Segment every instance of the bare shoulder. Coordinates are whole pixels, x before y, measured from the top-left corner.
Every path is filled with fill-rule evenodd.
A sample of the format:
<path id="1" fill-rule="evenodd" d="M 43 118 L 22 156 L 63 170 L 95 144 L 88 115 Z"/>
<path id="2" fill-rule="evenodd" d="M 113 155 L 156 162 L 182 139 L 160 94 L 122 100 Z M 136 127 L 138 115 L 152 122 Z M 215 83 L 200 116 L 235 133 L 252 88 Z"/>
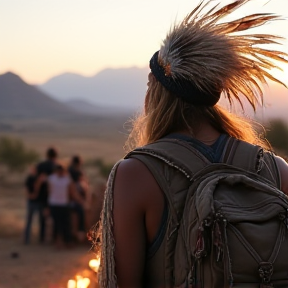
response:
<path id="1" fill-rule="evenodd" d="M 130 175 L 131 173 L 136 175 L 140 173 L 150 173 L 149 169 L 144 165 L 141 161 L 134 158 L 130 158 L 122 161 L 120 163 L 117 169 L 117 174 L 119 174 L 120 173 L 125 175 L 126 174 Z"/>
<path id="2" fill-rule="evenodd" d="M 288 164 L 283 158 L 279 156 L 275 156 L 275 158 L 278 168 L 280 171 L 280 173 L 284 173 L 286 174 L 286 178 L 287 178 L 288 168 Z"/>
<path id="3" fill-rule="evenodd" d="M 279 156 L 275 156 L 275 159 L 280 173 L 281 181 L 281 189 L 284 193 L 288 195 L 288 164 L 283 158 Z"/>
<path id="4" fill-rule="evenodd" d="M 120 162 L 119 166 L 117 167 L 116 176 L 116 181 L 124 182 L 129 181 L 130 185 L 139 183 L 140 180 L 141 184 L 145 179 L 154 180 L 153 176 L 147 167 L 141 161 L 136 159 L 130 158 L 131 159 L 126 159 Z"/>
<path id="5" fill-rule="evenodd" d="M 116 172 L 114 184 L 114 193 L 119 195 L 131 196 L 132 199 L 136 200 L 141 198 L 142 201 L 149 198 L 156 190 L 160 191 L 158 184 L 154 177 L 148 168 L 140 161 L 136 159 L 130 158 L 132 159 L 126 159 L 121 162 L 118 167 Z"/>

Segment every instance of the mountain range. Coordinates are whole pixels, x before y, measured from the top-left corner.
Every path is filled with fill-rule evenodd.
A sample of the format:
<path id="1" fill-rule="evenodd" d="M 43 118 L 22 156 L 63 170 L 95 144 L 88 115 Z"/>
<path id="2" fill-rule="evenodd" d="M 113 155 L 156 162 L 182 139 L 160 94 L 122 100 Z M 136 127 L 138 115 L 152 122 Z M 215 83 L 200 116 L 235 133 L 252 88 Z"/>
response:
<path id="1" fill-rule="evenodd" d="M 142 68 L 134 68 L 110 69 L 106 69 L 91 77 L 86 77 L 75 74 L 67 73 L 51 78 L 49 81 L 37 87 L 47 93 L 56 99 L 63 101 L 69 100 L 68 104 L 79 110 L 87 112 L 87 102 L 110 108 L 114 107 L 114 111 L 125 109 L 137 109 L 143 105 L 146 88 L 148 69 Z M 288 89 L 283 86 L 268 81 L 269 86 L 264 88 L 264 98 L 265 108 L 258 108 L 256 114 L 251 108 L 245 109 L 245 115 L 258 120 L 264 122 L 272 118 L 281 118 L 288 123 L 288 115 L 287 111 L 288 105 Z M 222 99 L 222 103 L 226 106 L 228 101 Z M 83 100 L 86 102 L 84 106 Z M 81 103 L 79 102 L 81 98 Z"/>
<path id="2" fill-rule="evenodd" d="M 17 75 L 11 72 L 0 75 L 0 132 L 9 132 L 24 133 L 28 132 L 37 133 L 60 133 L 80 135 L 102 135 L 119 134 L 119 131 L 123 131 L 123 125 L 131 116 L 134 111 L 125 109 L 120 109 L 116 106 L 106 106 L 94 105 L 82 99 L 68 100 L 65 102 L 56 99 L 45 93 L 36 86 L 27 83 Z"/>
<path id="3" fill-rule="evenodd" d="M 0 75 L 0 116 L 2 119 L 7 118 L 12 119 L 43 118 L 47 119 L 56 118 L 77 118 L 87 116 L 97 116 L 104 117 L 116 115 L 131 114 L 134 110 L 130 107 L 118 107 L 117 104 L 111 105 L 106 104 L 98 105 L 91 103 L 79 96 L 80 97 L 74 99 L 59 97 L 52 96 L 48 93 L 45 92 L 37 86 L 28 84 L 17 75 L 11 72 L 7 72 L 7 73 Z M 70 85 L 68 81 L 66 85 Z"/>
<path id="4" fill-rule="evenodd" d="M 39 89 L 48 94 L 55 99 L 62 101 L 70 100 L 85 101 L 100 106 L 106 106 L 117 108 L 121 110 L 126 109 L 133 110 L 138 108 L 143 105 L 147 84 L 148 68 L 141 68 L 131 67 L 133 68 L 106 69 L 91 77 L 85 77 L 81 75 L 69 73 L 62 74 L 52 78 L 45 83 L 38 86 Z"/>
<path id="5" fill-rule="evenodd" d="M 112 117 L 116 115 L 130 115 L 143 105 L 146 88 L 148 70 L 143 68 L 134 68 L 110 69 L 106 69 L 91 77 L 86 77 L 76 74 L 66 73 L 52 78 L 44 84 L 36 86 L 24 82 L 18 75 L 8 72 L 0 76 L 0 120 L 4 118 L 54 118 L 65 117 L 71 119 L 80 118 L 88 115 L 99 117 Z M 287 111 L 288 103 L 288 89 L 277 84 L 270 83 L 269 88 L 264 88 L 264 97 L 266 108 L 260 109 L 255 115 L 251 109 L 245 110 L 245 114 L 262 122 L 272 118 L 281 118 L 288 123 L 288 115 Z M 222 103 L 227 103 L 222 98 Z"/>
<path id="6" fill-rule="evenodd" d="M 77 113 L 63 103 L 60 102 L 52 98 L 45 93 L 40 90 L 36 87 L 28 84 L 22 80 L 19 76 L 10 72 L 0 75 L 0 112 L 1 118 L 47 118 L 63 115 L 72 116 Z"/>

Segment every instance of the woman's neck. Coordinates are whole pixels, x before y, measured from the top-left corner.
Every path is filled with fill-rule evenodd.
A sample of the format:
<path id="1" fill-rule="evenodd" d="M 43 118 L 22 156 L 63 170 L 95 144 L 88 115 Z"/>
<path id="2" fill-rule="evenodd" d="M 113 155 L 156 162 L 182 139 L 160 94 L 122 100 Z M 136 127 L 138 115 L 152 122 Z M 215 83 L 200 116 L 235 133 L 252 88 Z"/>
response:
<path id="1" fill-rule="evenodd" d="M 196 130 L 196 131 L 191 132 L 187 129 L 179 131 L 176 131 L 176 133 L 178 133 L 186 135 L 194 138 L 207 145 L 211 145 L 214 144 L 220 135 L 221 133 L 211 126 L 209 123 L 203 122 Z"/>

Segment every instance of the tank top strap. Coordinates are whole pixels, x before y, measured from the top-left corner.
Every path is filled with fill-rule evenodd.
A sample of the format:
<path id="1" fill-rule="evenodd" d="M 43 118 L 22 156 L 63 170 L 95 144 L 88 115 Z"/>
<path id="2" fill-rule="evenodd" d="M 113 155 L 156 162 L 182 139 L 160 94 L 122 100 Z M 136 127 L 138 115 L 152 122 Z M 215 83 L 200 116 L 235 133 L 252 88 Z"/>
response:
<path id="1" fill-rule="evenodd" d="M 189 143 L 189 144 L 195 148 L 206 157 L 209 161 L 213 163 L 217 163 L 220 162 L 223 150 L 227 140 L 228 140 L 229 136 L 229 135 L 225 134 L 221 134 L 217 139 L 212 145 L 207 145 L 200 141 L 195 138 L 182 134 L 178 133 L 173 133 L 163 137 L 165 138 L 182 140 Z"/>

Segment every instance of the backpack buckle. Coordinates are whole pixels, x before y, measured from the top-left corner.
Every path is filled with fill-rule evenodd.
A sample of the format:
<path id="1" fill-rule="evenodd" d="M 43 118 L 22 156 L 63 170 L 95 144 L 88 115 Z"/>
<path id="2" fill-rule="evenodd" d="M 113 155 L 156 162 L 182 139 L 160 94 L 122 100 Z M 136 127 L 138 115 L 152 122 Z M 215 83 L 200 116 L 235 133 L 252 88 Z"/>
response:
<path id="1" fill-rule="evenodd" d="M 272 275 L 273 273 L 273 267 L 272 263 L 268 262 L 261 262 L 259 265 L 259 270 L 258 268 L 259 274 L 260 276 L 264 285 L 264 287 L 273 287 L 273 285 L 269 283 Z"/>

